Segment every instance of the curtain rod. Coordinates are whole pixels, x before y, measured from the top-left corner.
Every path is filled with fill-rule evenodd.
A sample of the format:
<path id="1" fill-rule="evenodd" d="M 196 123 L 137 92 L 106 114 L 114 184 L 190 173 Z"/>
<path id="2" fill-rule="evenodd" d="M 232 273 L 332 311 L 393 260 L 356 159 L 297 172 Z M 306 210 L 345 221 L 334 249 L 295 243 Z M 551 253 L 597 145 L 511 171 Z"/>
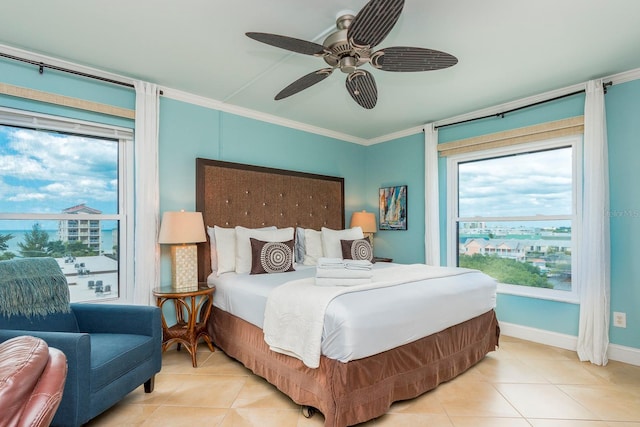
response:
<path id="1" fill-rule="evenodd" d="M 498 113 L 483 116 L 460 121 L 446 124 L 438 126 L 434 126 L 435 130 L 436 129 L 447 127 L 479 120 L 496 117 L 504 118 L 505 115 L 510 113 L 535 106 L 550 102 L 572 96 L 585 92 L 585 89 L 573 92 L 545 100 L 540 101 L 530 104 L 515 108 Z M 614 83 L 612 81 L 603 83 L 603 88 L 605 95 L 607 92 L 607 87 L 612 85 Z"/>
<path id="2" fill-rule="evenodd" d="M 118 85 L 134 88 L 133 84 L 107 78 L 86 73 L 57 66 L 37 61 L 19 57 L 0 52 L 0 57 L 3 57 L 17 61 L 28 63 L 39 67 L 39 73 L 43 74 L 45 68 L 47 68 L 72 74 L 84 77 L 102 81 Z"/>

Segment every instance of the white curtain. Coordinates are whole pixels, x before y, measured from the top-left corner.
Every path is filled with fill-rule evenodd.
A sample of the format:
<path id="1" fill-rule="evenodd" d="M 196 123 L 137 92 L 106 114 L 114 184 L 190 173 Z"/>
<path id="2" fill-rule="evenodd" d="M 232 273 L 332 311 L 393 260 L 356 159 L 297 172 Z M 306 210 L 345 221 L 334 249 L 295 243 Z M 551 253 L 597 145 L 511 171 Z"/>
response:
<path id="1" fill-rule="evenodd" d="M 438 131 L 433 124 L 428 124 L 424 126 L 425 140 L 425 263 L 429 265 L 440 266 L 440 236 L 438 176 L 438 153 L 437 149 L 438 139 Z"/>
<path id="2" fill-rule="evenodd" d="M 578 237 L 582 235 L 578 261 L 577 281 L 579 285 L 580 305 L 580 315 L 577 348 L 580 361 L 589 361 L 598 365 L 607 365 L 607 352 L 609 337 L 610 295 L 610 254 L 609 209 L 608 156 L 603 83 L 601 79 L 587 82 L 584 121 L 583 199 L 581 228 L 578 232 Z"/>
<path id="3" fill-rule="evenodd" d="M 146 82 L 139 81 L 134 84 L 136 90 L 135 147 L 135 180 L 134 259 L 134 291 L 133 300 L 134 304 L 153 305 L 152 290 L 159 283 L 160 249 L 157 241 L 159 218 L 158 150 L 158 111 L 159 102 L 157 85 Z"/>

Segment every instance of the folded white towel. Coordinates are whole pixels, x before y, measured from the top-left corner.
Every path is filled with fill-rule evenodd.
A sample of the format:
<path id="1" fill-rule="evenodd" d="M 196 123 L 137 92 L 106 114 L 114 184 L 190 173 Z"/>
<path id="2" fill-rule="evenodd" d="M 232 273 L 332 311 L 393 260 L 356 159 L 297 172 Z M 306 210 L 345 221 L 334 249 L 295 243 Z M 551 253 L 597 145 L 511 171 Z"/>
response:
<path id="1" fill-rule="evenodd" d="M 315 284 L 318 286 L 352 286 L 370 283 L 372 282 L 372 278 L 329 278 L 315 277 Z"/>
<path id="2" fill-rule="evenodd" d="M 342 269 L 345 267 L 343 259 L 339 258 L 332 258 L 322 257 L 317 259 L 317 267 L 318 269 L 323 268 L 338 268 Z"/>
<path id="3" fill-rule="evenodd" d="M 363 270 L 359 269 L 355 270 L 351 269 L 316 269 L 316 278 L 337 278 L 352 279 L 356 278 L 360 279 L 365 278 L 370 278 L 374 275 L 372 270 Z"/>
<path id="4" fill-rule="evenodd" d="M 358 260 L 335 258 L 330 258 L 322 257 L 317 260 L 317 269 L 352 269 L 371 270 L 373 265 L 370 261 L 366 260 Z"/>
<path id="5" fill-rule="evenodd" d="M 368 260 L 344 260 L 344 265 L 346 269 L 355 270 L 371 270 L 372 268 L 372 263 Z"/>

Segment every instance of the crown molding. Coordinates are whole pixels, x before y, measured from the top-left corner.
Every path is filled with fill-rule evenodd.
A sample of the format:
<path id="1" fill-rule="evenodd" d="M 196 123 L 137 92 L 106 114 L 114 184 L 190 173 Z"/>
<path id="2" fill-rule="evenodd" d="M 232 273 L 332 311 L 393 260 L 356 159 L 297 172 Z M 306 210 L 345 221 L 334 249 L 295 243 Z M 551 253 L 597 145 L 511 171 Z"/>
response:
<path id="1" fill-rule="evenodd" d="M 640 79 L 640 68 L 631 70 L 625 72 L 619 73 L 609 76 L 603 78 L 603 80 L 610 80 L 614 85 L 624 83 L 631 81 Z"/>
<path id="2" fill-rule="evenodd" d="M 360 145 L 367 145 L 367 139 L 361 138 L 287 119 L 245 108 L 232 105 L 220 101 L 165 87 L 158 85 L 164 96 L 181 101 L 254 119 L 323 136 Z M 0 52 L 32 61 L 46 63 L 52 65 L 133 85 L 138 80 L 132 78 L 81 65 L 67 61 L 9 46 L 0 44 Z"/>
<path id="3" fill-rule="evenodd" d="M 586 88 L 586 82 L 565 87 L 524 98 L 474 111 L 460 115 L 432 122 L 436 126 L 441 126 L 456 122 L 468 120 L 491 115 L 496 115 L 509 110 L 522 107 L 571 93 Z M 424 126 L 419 126 L 378 137 L 369 139 L 365 145 L 371 145 L 389 141 L 418 133 L 423 131 Z M 607 76 L 601 78 L 605 81 L 611 81 L 614 85 L 640 79 L 640 68 Z"/>
<path id="4" fill-rule="evenodd" d="M 103 78 L 112 80 L 133 86 L 137 80 L 132 78 L 117 74 L 67 61 L 41 54 L 32 52 L 17 48 L 1 44 L 0 45 L 0 52 L 17 57 L 32 61 L 41 62 L 51 65 Z"/>
<path id="5" fill-rule="evenodd" d="M 519 108 L 545 101 L 574 92 L 585 89 L 585 83 L 581 83 L 527 97 L 515 100 L 505 103 L 457 116 L 437 121 L 433 123 L 435 127 L 444 126 L 453 123 L 466 120 L 471 120 L 480 117 L 491 115 L 496 115 L 510 110 Z"/>
<path id="6" fill-rule="evenodd" d="M 424 125 L 418 126 L 395 132 L 378 137 L 370 139 L 366 141 L 365 145 L 372 145 L 393 140 L 420 133 L 424 130 Z"/>
<path id="7" fill-rule="evenodd" d="M 216 100 L 173 89 L 161 87 L 164 96 L 176 100 L 193 104 L 249 118 L 311 133 L 361 145 L 367 145 L 367 140 L 350 135 L 322 128 L 264 113 L 254 110 L 229 104 Z"/>
<path id="8" fill-rule="evenodd" d="M 516 100 L 474 111 L 460 115 L 432 122 L 435 127 L 457 122 L 475 119 L 481 117 L 499 114 L 509 110 L 522 107 L 550 99 L 583 89 L 586 85 L 582 83 L 551 91 Z M 369 140 L 367 145 L 385 142 L 422 132 L 425 125 L 421 125 Z"/>
<path id="9" fill-rule="evenodd" d="M 366 146 L 386 142 L 420 133 L 425 129 L 423 125 L 413 127 L 377 137 L 368 139 L 330 130 L 246 108 L 233 105 L 220 101 L 166 87 L 160 87 L 166 97 L 177 100 L 249 118 L 331 138 Z M 500 114 L 502 112 L 558 97 L 585 88 L 586 82 L 584 82 L 501 104 L 433 122 L 434 126 L 441 126 L 460 121 L 468 120 L 484 116 Z M 138 80 L 132 78 L 62 60 L 52 57 L 0 44 L 0 52 L 34 61 L 43 62 L 53 65 L 133 85 Z M 614 85 L 640 79 L 640 68 L 603 77 L 602 80 L 611 81 Z"/>

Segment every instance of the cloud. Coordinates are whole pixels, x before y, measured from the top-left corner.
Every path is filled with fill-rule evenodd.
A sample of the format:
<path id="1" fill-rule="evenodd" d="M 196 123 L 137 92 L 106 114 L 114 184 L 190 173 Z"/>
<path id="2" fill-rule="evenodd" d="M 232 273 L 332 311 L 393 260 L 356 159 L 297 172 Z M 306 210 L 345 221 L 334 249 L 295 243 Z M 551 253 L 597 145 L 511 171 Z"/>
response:
<path id="1" fill-rule="evenodd" d="M 108 206 L 111 214 L 117 210 L 117 176 L 118 142 L 114 141 L 49 132 L 0 126 L 0 193 L 2 210 L 6 212 L 40 213 L 49 212 L 57 213 L 68 207 L 83 203 L 101 210 Z"/>
<path id="2" fill-rule="evenodd" d="M 572 160 L 570 147 L 553 150 L 463 163 L 459 165 L 459 215 L 463 217 L 483 216 L 487 217 L 551 215 L 570 215 L 572 211 Z"/>

